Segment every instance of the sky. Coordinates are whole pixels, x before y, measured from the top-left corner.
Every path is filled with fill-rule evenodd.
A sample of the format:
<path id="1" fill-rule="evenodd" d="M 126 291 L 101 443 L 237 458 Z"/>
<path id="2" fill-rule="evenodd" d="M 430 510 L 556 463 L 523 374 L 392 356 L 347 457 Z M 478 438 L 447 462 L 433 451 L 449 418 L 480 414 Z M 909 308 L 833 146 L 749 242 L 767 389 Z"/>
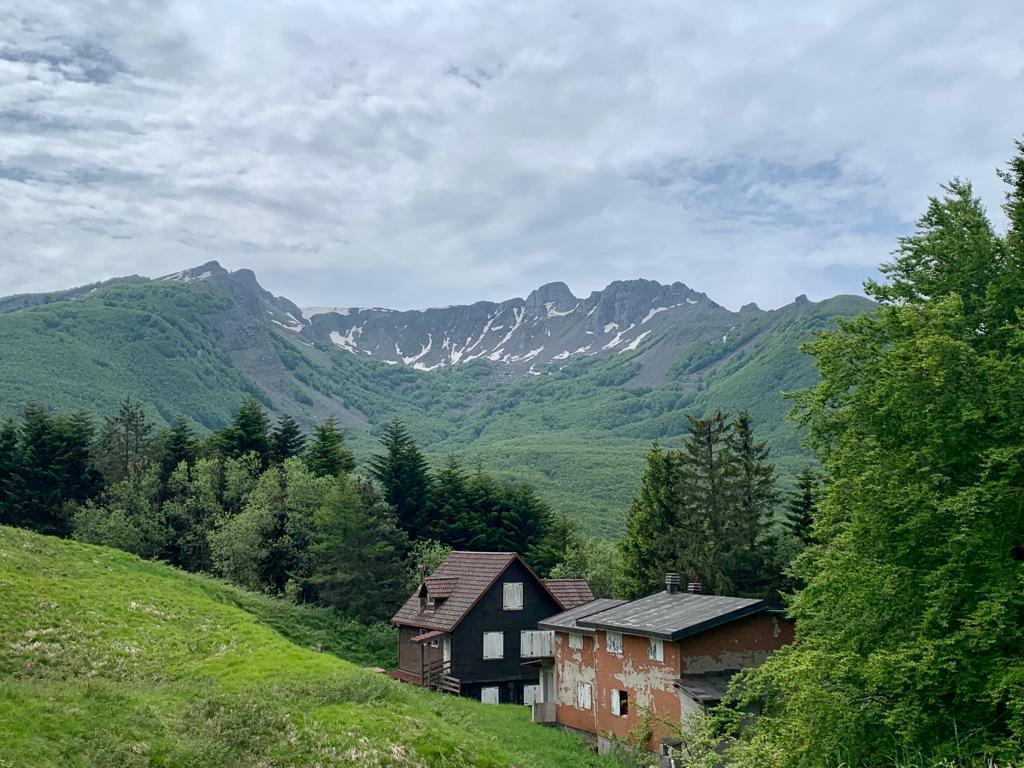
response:
<path id="1" fill-rule="evenodd" d="M 251 268 L 265 287 L 304 306 L 384 306 L 404 309 L 524 296 L 542 283 L 562 280 L 580 297 L 617 279 L 678 280 L 732 309 L 752 300 L 769 309 L 805 292 L 813 299 L 860 291 L 948 178 L 969 177 L 998 223 L 1003 190 L 996 174 L 1024 133 L 1024 27 L 1019 0 L 878 0 L 713 3 L 683 0 L 269 1 L 3 0 L 0 10 L 0 295 L 58 289 L 125 274 L 156 276 L 216 259 L 228 269 Z"/>

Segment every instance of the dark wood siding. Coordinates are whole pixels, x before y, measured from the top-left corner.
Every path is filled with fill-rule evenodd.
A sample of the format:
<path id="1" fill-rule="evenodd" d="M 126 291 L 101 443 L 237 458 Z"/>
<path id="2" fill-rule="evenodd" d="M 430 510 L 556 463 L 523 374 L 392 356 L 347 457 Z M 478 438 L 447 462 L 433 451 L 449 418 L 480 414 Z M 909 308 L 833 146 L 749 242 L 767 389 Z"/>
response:
<path id="1" fill-rule="evenodd" d="M 420 675 L 422 662 L 421 653 L 421 643 L 411 642 L 412 638 L 425 631 L 415 627 L 401 626 L 399 630 L 398 646 L 399 654 L 399 669 L 413 674 Z M 439 647 L 435 648 L 431 647 L 429 641 L 425 643 L 426 647 L 422 652 L 426 654 L 428 661 L 441 660 L 443 652 L 441 646 L 442 638 L 439 638 Z"/>
<path id="2" fill-rule="evenodd" d="M 539 675 L 536 667 L 524 666 L 520 653 L 520 630 L 536 630 L 538 622 L 561 612 L 561 608 L 520 562 L 514 561 L 454 630 L 452 641 L 453 675 L 462 682 L 464 694 L 478 698 L 481 685 L 507 683 L 500 686 L 501 702 L 522 703 L 522 685 L 538 683 Z M 483 660 L 483 633 L 492 631 L 504 632 L 504 658 L 500 660 Z M 503 585 L 507 582 L 523 582 L 523 610 L 509 611 L 503 610 Z"/>

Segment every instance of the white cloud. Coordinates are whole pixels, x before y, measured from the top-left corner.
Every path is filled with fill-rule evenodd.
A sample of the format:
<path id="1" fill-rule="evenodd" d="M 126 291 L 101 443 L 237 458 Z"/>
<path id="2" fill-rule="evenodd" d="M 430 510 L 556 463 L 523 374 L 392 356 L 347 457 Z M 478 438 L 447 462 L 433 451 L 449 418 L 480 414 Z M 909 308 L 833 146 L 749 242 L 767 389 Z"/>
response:
<path id="1" fill-rule="evenodd" d="M 945 1 L 778 4 L 637 3 L 349 2 L 103 3 L 12 0 L 0 35 L 0 293 L 52 289 L 124 273 L 161 274 L 213 258 L 254 269 L 266 286 L 303 304 L 425 306 L 522 295 L 540 283 L 564 279 L 578 295 L 630 276 L 682 281 L 731 307 L 751 299 L 773 307 L 804 291 L 814 297 L 854 290 L 910 227 L 939 183 L 956 174 L 972 178 L 994 212 L 1002 194 L 994 172 L 1024 128 L 1024 54 L 1015 0 L 969 4 Z"/>

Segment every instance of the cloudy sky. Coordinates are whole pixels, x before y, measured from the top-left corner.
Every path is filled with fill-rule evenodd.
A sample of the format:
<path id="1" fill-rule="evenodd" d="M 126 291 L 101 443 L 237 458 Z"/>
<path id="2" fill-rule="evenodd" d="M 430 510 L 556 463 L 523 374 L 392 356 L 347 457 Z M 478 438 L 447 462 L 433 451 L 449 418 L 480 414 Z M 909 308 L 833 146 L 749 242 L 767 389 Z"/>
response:
<path id="1" fill-rule="evenodd" d="M 404 308 L 521 296 L 544 281 L 565 280 L 578 296 L 631 276 L 683 282 L 732 308 L 751 299 L 773 308 L 804 292 L 814 298 L 854 291 L 909 229 L 941 182 L 955 175 L 970 177 L 995 215 L 1003 194 L 995 173 L 1024 132 L 1024 28 L 1019 1 L 702 2 L 681 0 L 400 1 L 4 0 L 0 4 L 0 294 L 61 288 L 122 274 L 158 275 L 216 259 L 229 268 L 251 267 L 267 288 L 305 305 L 378 305 Z"/>

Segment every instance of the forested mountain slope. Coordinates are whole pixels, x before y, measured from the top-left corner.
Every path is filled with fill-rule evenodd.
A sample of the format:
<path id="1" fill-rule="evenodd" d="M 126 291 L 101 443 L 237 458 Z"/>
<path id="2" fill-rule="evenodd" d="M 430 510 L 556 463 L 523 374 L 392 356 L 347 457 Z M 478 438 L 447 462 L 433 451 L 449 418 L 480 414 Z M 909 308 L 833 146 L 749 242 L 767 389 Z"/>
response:
<path id="1" fill-rule="evenodd" d="M 296 643 L 277 633 L 260 608 L 262 598 L 120 552 L 0 526 L 0 581 L 5 593 L 0 605 L 0 764 L 23 766 L 224 766 L 315 765 L 394 766 L 606 766 L 613 761 L 593 755 L 578 737 L 531 724 L 526 707 L 488 705 L 418 689 L 358 667 L 328 652 L 311 649 L 305 644 L 318 636 L 294 616 L 282 626 Z"/>
<path id="2" fill-rule="evenodd" d="M 0 414 L 15 414 L 30 402 L 109 414 L 129 395 L 165 422 L 182 413 L 204 430 L 222 427 L 245 396 L 257 396 L 272 413 L 290 413 L 307 426 L 333 414 L 349 429 L 352 444 L 363 459 L 374 447 L 373 435 L 393 416 L 404 420 L 427 453 L 438 459 L 448 451 L 504 474 L 529 481 L 592 532 L 617 533 L 647 446 L 654 437 L 670 441 L 686 432 L 686 413 L 701 414 L 717 408 L 750 410 L 760 436 L 768 440 L 784 474 L 804 461 L 780 392 L 813 383 L 816 374 L 797 346 L 839 316 L 851 316 L 872 309 L 866 298 L 841 296 L 817 303 L 802 298 L 773 312 L 750 306 L 733 313 L 679 283 L 668 286 L 641 280 L 615 284 L 581 301 L 560 283 L 543 287 L 526 299 L 415 312 L 378 310 L 300 310 L 293 302 L 267 293 L 248 269 L 229 273 L 214 262 L 159 279 L 126 278 L 57 293 L 0 299 Z"/>

